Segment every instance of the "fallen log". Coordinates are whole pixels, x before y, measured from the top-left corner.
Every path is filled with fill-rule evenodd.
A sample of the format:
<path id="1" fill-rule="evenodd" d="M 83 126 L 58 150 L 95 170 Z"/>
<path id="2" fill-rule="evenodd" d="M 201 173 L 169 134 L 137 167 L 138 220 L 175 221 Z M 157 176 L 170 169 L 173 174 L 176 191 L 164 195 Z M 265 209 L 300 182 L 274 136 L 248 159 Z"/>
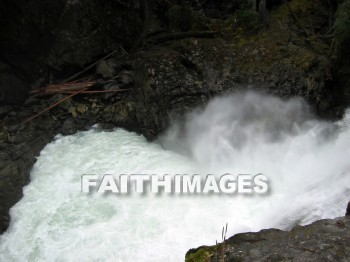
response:
<path id="1" fill-rule="evenodd" d="M 58 92 L 61 91 L 78 91 L 82 89 L 91 87 L 97 84 L 97 82 L 95 81 L 91 81 L 87 82 L 78 82 L 62 84 L 53 84 L 47 85 L 45 89 L 43 90 L 37 89 L 30 92 L 33 94 L 38 94 L 36 93 L 44 94 L 49 92 L 52 90 L 54 90 Z"/>
<path id="2" fill-rule="evenodd" d="M 66 79 L 62 82 L 62 84 L 66 83 L 74 79 L 80 75 L 87 71 L 96 65 L 100 62 L 110 57 L 119 51 L 120 51 L 124 54 L 127 53 L 121 45 L 120 47 L 107 55 L 95 62 L 85 68 L 79 72 Z"/>
<path id="3" fill-rule="evenodd" d="M 82 94 L 86 94 L 103 93 L 114 93 L 128 91 L 132 89 L 118 89 L 116 90 L 89 90 L 81 92 L 79 93 Z M 68 91 L 70 90 L 65 91 L 57 90 L 51 90 L 48 92 L 53 93 L 70 94 L 74 93 L 74 91 Z"/>
<path id="4" fill-rule="evenodd" d="M 58 93 L 63 93 L 72 94 L 62 99 L 50 106 L 41 111 L 35 115 L 27 119 L 20 124 L 22 125 L 32 120 L 46 112 L 62 103 L 63 102 L 76 95 L 81 94 L 101 93 L 115 92 L 113 93 L 128 91 L 132 89 L 128 89 L 108 90 L 88 90 L 88 88 L 84 88 L 84 89 L 76 91 L 68 91 L 70 90 L 64 91 L 58 91 Z"/>
<path id="5" fill-rule="evenodd" d="M 21 125 L 23 125 L 39 116 L 53 108 L 57 106 L 63 102 L 74 96 L 87 90 L 89 88 L 87 88 L 77 91 L 70 95 L 62 99 L 46 108 L 38 113 L 22 122 Z"/>
<path id="6" fill-rule="evenodd" d="M 46 90 L 48 90 L 52 89 L 66 91 L 70 90 L 72 91 L 76 90 L 80 90 L 84 88 L 92 87 L 92 86 L 96 85 L 97 82 L 95 81 L 91 81 L 89 82 L 75 83 L 59 85 L 60 84 L 52 84 L 47 86 Z"/>
<path id="7" fill-rule="evenodd" d="M 103 84 L 115 81 L 113 78 L 112 80 L 100 81 L 91 81 L 79 82 L 82 80 L 78 80 L 63 84 L 51 84 L 47 85 L 44 89 L 39 89 L 33 90 L 32 89 L 31 94 L 38 94 L 42 95 L 56 93 L 72 93 L 67 91 L 78 91 L 85 88 L 89 88 L 94 86 L 98 84 Z"/>
<path id="8" fill-rule="evenodd" d="M 220 34 L 216 31 L 192 31 L 188 32 L 181 32 L 165 33 L 153 36 L 146 40 L 146 44 L 152 43 L 157 44 L 173 40 L 178 40 L 186 38 L 192 38 L 190 37 L 197 38 L 213 38 L 214 36 Z"/>

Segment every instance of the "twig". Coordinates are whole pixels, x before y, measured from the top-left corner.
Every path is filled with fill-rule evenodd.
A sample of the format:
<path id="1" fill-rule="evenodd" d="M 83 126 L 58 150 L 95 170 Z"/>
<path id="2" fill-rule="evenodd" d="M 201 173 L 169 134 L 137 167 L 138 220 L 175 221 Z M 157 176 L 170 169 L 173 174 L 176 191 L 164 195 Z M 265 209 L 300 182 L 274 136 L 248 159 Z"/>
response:
<path id="1" fill-rule="evenodd" d="M 211 38 L 218 34 L 218 32 L 214 31 L 194 31 L 190 32 L 182 32 L 166 33 L 155 36 L 148 39 L 145 43 L 160 43 L 172 40 L 178 40 L 186 38 L 194 37 L 195 38 Z"/>
<path id="2" fill-rule="evenodd" d="M 119 89 L 117 90 L 90 90 L 81 92 L 81 94 L 89 94 L 100 93 L 104 93 L 115 92 L 113 93 L 128 91 L 132 89 Z M 69 94 L 76 93 L 73 91 L 68 91 L 70 90 L 65 91 L 57 90 L 51 90 L 47 93 L 56 93 Z"/>
<path id="3" fill-rule="evenodd" d="M 309 20 L 312 32 L 313 35 L 315 35 L 315 32 L 312 21 L 310 17 L 308 17 L 308 21 Z"/>
<path id="4" fill-rule="evenodd" d="M 45 94 L 54 92 L 59 93 L 61 90 L 61 93 L 65 93 L 67 91 L 77 91 L 83 89 L 81 88 L 91 87 L 97 84 L 102 84 L 112 82 L 116 80 L 110 79 L 112 80 L 100 81 L 101 82 L 95 81 L 79 82 L 73 81 L 68 83 L 62 84 L 52 84 L 47 86 L 44 91 L 43 91 L 39 89 L 33 90 L 29 93 L 34 94 L 41 93 Z"/>
<path id="5" fill-rule="evenodd" d="M 334 34 L 330 34 L 328 35 L 324 35 L 318 36 L 322 39 L 328 39 L 333 38 L 336 36 Z"/>
<path id="6" fill-rule="evenodd" d="M 114 54 L 120 50 L 120 48 L 113 51 L 113 52 L 109 54 L 97 61 L 87 67 L 79 72 L 66 79 L 62 82 L 63 84 L 68 82 L 74 79 L 91 68 L 100 62 L 106 59 Z M 127 52 L 123 49 L 122 48 L 123 52 Z"/>
<path id="7" fill-rule="evenodd" d="M 85 88 L 85 89 L 80 90 L 66 97 L 50 106 L 41 111 L 35 115 L 27 119 L 23 122 L 20 124 L 22 125 L 32 120 L 46 112 L 55 107 L 61 103 L 78 94 L 83 92 L 84 91 L 85 91 L 89 88 Z"/>
<path id="8" fill-rule="evenodd" d="M 332 32 L 335 28 L 335 23 L 333 23 L 333 25 L 329 27 L 328 31 L 324 34 L 327 35 Z"/>
<path id="9" fill-rule="evenodd" d="M 334 40 L 332 40 L 330 48 L 329 53 L 332 54 L 333 46 L 334 46 L 335 38 L 332 39 Z"/>
<path id="10" fill-rule="evenodd" d="M 94 81 L 90 81 L 92 82 L 75 83 L 70 84 L 56 85 L 49 85 L 47 86 L 47 90 L 53 89 L 70 90 L 75 90 L 90 87 L 96 84 L 98 82 Z"/>
<path id="11" fill-rule="evenodd" d="M 225 260 L 225 255 L 226 241 L 225 243 L 226 239 L 227 229 L 228 224 L 226 222 L 226 227 L 223 227 L 222 230 L 222 238 L 221 253 L 221 258 L 222 262 L 226 261 Z"/>

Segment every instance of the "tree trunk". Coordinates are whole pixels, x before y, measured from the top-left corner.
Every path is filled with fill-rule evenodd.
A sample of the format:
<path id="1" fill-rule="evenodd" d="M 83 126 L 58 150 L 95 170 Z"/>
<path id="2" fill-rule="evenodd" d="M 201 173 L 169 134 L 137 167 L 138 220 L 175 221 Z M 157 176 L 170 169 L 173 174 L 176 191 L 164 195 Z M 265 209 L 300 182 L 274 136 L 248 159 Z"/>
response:
<path id="1" fill-rule="evenodd" d="M 268 26 L 268 13 L 266 7 L 266 0 L 260 0 L 259 3 L 259 28 L 264 28 Z"/>

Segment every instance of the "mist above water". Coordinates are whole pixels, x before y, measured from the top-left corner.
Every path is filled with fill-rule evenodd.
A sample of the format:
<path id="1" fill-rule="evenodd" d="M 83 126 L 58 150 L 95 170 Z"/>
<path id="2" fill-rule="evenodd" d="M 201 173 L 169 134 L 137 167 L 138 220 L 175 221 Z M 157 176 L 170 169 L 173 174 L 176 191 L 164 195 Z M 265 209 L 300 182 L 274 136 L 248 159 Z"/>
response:
<path id="1" fill-rule="evenodd" d="M 0 261 L 46 260 L 55 261 L 156 261 L 183 261 L 186 250 L 203 244 L 210 245 L 221 239 L 221 228 L 227 221 L 229 234 L 272 227 L 287 229 L 297 223 L 305 224 L 321 218 L 330 218 L 343 215 L 350 193 L 350 112 L 346 113 L 343 120 L 336 122 L 326 122 L 315 119 L 309 111 L 307 104 L 300 99 L 284 100 L 274 97 L 253 93 L 246 93 L 215 98 L 205 107 L 188 114 L 182 124 L 173 124 L 157 143 L 149 143 L 141 136 L 119 129 L 112 132 L 102 132 L 95 128 L 89 131 L 66 137 L 59 136 L 43 150 L 31 173 L 31 182 L 24 190 L 24 198 L 11 209 L 11 224 L 9 230 L 0 238 Z M 127 174 L 138 173 L 161 174 L 215 174 L 219 176 L 227 172 L 237 174 L 253 174 L 262 173 L 269 178 L 270 192 L 266 195 L 227 195 L 193 196 L 151 195 L 141 196 L 134 193 L 129 196 L 112 195 L 106 196 L 81 194 L 80 180 L 81 174 Z"/>

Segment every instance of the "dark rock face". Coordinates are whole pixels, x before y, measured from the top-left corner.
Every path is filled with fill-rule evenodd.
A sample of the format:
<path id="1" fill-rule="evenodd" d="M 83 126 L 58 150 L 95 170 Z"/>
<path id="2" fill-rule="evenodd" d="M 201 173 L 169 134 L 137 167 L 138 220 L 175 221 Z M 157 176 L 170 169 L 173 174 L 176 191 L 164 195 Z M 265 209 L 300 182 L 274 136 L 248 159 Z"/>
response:
<path id="1" fill-rule="evenodd" d="M 66 120 L 65 120 L 62 125 L 61 132 L 64 135 L 71 135 L 77 132 L 75 124 L 74 119 L 70 118 Z"/>
<path id="2" fill-rule="evenodd" d="M 1 150 L 0 157 L 0 197 L 1 201 L 0 208 L 0 233 L 7 229 L 9 222 L 9 217 L 8 213 L 10 208 L 20 200 L 22 196 L 22 189 L 29 181 L 29 177 L 28 175 L 32 167 L 35 162 L 35 158 L 44 146 L 52 140 L 53 136 L 41 131 L 28 131 L 25 137 L 24 142 L 19 135 L 13 143 L 9 144 L 2 142 L 0 145 Z M 10 141 L 11 137 L 9 137 Z"/>
<path id="3" fill-rule="evenodd" d="M 40 68 L 40 62 L 49 50 L 53 38 L 52 29 L 58 23 L 60 15 L 63 10 L 65 1 L 23 1 L 2 1 L 0 11 L 0 31 L 1 37 L 0 74 L 0 103 L 13 104 L 17 104 L 23 102 L 32 84 L 38 76 Z"/>
<path id="4" fill-rule="evenodd" d="M 0 15 L 1 29 L 0 84 L 0 103 L 15 104 L 23 102 L 31 86 L 37 78 L 43 74 L 40 70 L 50 71 L 51 76 L 64 77 L 84 66 L 103 54 L 110 52 L 121 45 L 131 47 L 139 38 L 143 30 L 142 18 L 143 12 L 140 0 L 126 2 L 97 0 L 90 1 L 80 0 L 61 0 L 51 1 L 45 0 L 43 1 L 7 1 L 1 4 Z"/>
<path id="5" fill-rule="evenodd" d="M 345 216 L 350 216 L 350 202 L 349 202 L 347 207 Z"/>
<path id="6" fill-rule="evenodd" d="M 60 16 L 59 25 L 54 30 L 54 41 L 47 59 L 47 65 L 61 71 L 68 66 L 83 66 L 87 64 L 107 50 L 111 51 L 120 45 L 125 46 L 129 46 L 140 37 L 143 29 L 142 22 L 141 1 L 129 1 L 125 3 L 119 1 L 89 0 L 75 0 L 66 2 L 64 9 Z"/>
<path id="7" fill-rule="evenodd" d="M 342 2 L 339 6 L 337 11 L 335 15 L 336 17 L 334 25 L 335 27 L 335 36 L 334 40 L 335 44 L 334 52 L 335 52 L 337 58 L 336 65 L 336 76 L 337 80 L 341 85 L 343 97 L 342 98 L 346 103 L 350 103 L 350 77 L 349 79 L 350 71 L 350 51 L 348 47 L 350 44 L 350 28 L 349 24 L 350 16 L 350 0 L 342 1 Z"/>
<path id="8" fill-rule="evenodd" d="M 343 217 L 341 218 L 321 220 L 306 226 L 296 226 L 290 231 L 283 231 L 275 229 L 269 229 L 254 233 L 246 233 L 238 234 L 226 240 L 222 253 L 223 244 L 222 243 L 217 246 L 205 247 L 200 247 L 197 249 L 192 249 L 186 253 L 186 262 L 223 261 L 222 254 L 224 254 L 225 261 L 301 261 L 316 261 L 349 261 L 350 257 L 350 236 L 349 232 L 350 228 L 350 217 Z"/>

